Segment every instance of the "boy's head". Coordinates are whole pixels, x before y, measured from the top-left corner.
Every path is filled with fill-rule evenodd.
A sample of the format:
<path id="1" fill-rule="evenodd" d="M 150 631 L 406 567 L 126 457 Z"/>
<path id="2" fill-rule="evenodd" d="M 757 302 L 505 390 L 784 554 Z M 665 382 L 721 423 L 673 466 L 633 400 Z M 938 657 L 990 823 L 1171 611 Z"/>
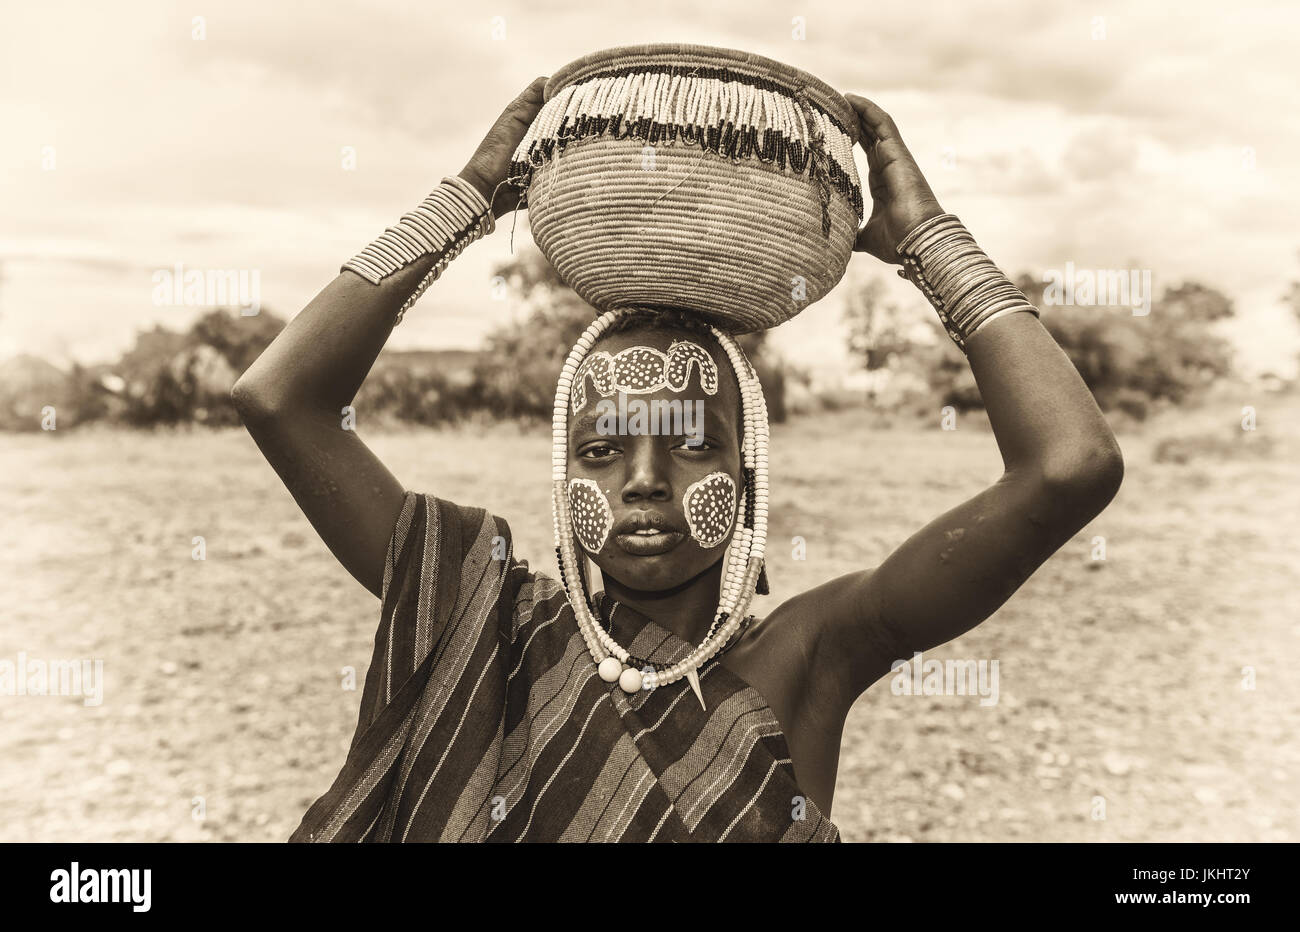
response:
<path id="1" fill-rule="evenodd" d="M 573 382 L 568 413 L 567 478 L 572 524 L 580 546 L 606 574 L 634 591 L 661 591 L 678 587 L 712 567 L 724 555 L 745 490 L 742 468 L 743 415 L 738 380 L 727 354 L 706 324 L 688 315 L 671 311 L 636 311 L 620 318 L 592 344 Z"/>

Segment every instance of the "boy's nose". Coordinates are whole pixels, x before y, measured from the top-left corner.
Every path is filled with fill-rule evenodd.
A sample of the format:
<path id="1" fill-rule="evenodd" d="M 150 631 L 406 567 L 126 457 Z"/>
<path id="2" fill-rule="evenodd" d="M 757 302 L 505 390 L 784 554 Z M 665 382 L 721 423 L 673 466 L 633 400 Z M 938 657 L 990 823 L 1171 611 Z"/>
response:
<path id="1" fill-rule="evenodd" d="M 667 471 L 667 462 L 654 443 L 645 442 L 653 438 L 642 437 L 629 444 L 625 452 L 628 471 L 622 493 L 623 503 L 630 503 L 642 500 L 659 501 L 671 501 L 672 490 Z"/>

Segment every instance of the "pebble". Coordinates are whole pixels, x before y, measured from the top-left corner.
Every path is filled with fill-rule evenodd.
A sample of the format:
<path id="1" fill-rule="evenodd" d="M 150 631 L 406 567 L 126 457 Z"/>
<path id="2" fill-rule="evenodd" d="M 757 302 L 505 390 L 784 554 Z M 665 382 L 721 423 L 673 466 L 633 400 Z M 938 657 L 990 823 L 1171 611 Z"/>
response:
<path id="1" fill-rule="evenodd" d="M 1109 751 L 1103 756 L 1102 763 L 1108 773 L 1117 776 L 1123 776 L 1128 774 L 1132 770 L 1132 765 L 1129 759 L 1118 753 L 1113 751 Z"/>
<path id="2" fill-rule="evenodd" d="M 110 762 L 106 767 L 106 772 L 109 776 L 118 777 L 129 775 L 132 771 L 132 766 L 130 762 L 125 759 L 119 758 Z"/>
<path id="3" fill-rule="evenodd" d="M 1206 806 L 1216 806 L 1220 804 L 1221 800 L 1219 793 L 1214 789 L 1210 787 L 1200 787 L 1195 790 L 1193 794 L 1197 801 Z"/>

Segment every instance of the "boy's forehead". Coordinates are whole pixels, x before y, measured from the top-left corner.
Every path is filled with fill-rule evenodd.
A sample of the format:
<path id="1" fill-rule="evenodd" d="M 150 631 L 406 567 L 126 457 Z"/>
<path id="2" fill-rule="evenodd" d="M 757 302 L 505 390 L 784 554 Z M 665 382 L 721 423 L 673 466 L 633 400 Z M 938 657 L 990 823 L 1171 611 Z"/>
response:
<path id="1" fill-rule="evenodd" d="M 603 350 L 612 354 L 624 349 L 637 346 L 654 348 L 666 354 L 674 342 L 691 342 L 700 346 L 716 359 L 720 356 L 718 349 L 713 345 L 713 341 L 698 334 L 687 331 L 665 328 L 635 327 L 617 333 L 602 335 L 592 347 L 592 351 Z"/>
<path id="2" fill-rule="evenodd" d="M 718 376 L 719 392 L 726 391 L 729 396 L 739 397 L 734 373 L 725 351 L 712 339 L 691 331 L 661 328 L 635 328 L 603 336 L 592 345 L 589 355 L 599 352 L 604 352 L 614 356 L 626 350 L 631 351 L 625 356 L 636 357 L 636 349 L 649 349 L 668 356 L 674 343 L 691 347 L 692 353 L 697 349 L 708 355 Z M 701 394 L 698 373 L 693 374 L 683 394 L 696 395 Z"/>
<path id="3" fill-rule="evenodd" d="M 687 345 L 692 356 L 702 350 L 712 361 L 711 368 L 716 375 L 717 392 L 710 394 L 704 387 L 702 373 L 697 365 L 686 366 L 687 382 L 678 390 L 667 384 L 652 392 L 637 393 L 628 397 L 675 399 L 703 399 L 713 415 L 721 417 L 725 423 L 739 423 L 740 393 L 728 356 L 715 341 L 698 333 L 668 328 L 634 328 L 603 336 L 592 345 L 587 358 L 600 351 L 613 357 L 626 350 L 631 351 L 624 357 L 635 363 L 647 362 L 635 350 L 646 349 L 668 356 L 674 343 Z M 583 388 L 584 403 L 581 410 L 589 410 L 604 396 L 588 377 Z M 653 365 L 647 365 L 646 370 L 658 368 Z"/>

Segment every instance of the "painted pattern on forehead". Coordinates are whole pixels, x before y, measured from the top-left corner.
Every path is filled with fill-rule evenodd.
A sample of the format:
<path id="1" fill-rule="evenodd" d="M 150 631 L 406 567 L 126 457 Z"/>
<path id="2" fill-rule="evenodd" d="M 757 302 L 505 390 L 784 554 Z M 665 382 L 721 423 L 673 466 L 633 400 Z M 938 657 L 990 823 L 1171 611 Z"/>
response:
<path id="1" fill-rule="evenodd" d="M 586 387 L 588 380 L 600 395 L 608 397 L 618 392 L 641 394 L 656 392 L 666 387 L 679 393 L 688 386 L 692 367 L 696 368 L 703 392 L 712 395 L 717 393 L 719 381 L 718 367 L 712 355 L 703 347 L 693 341 L 673 341 L 667 353 L 655 347 L 640 345 L 625 348 L 613 355 L 605 351 L 591 352 L 582 362 L 575 375 L 571 393 L 572 410 L 575 414 L 586 405 Z"/>
<path id="2" fill-rule="evenodd" d="M 716 471 L 690 485 L 683 494 L 683 507 L 692 536 L 705 548 L 715 547 L 726 539 L 734 522 L 737 505 L 736 484 L 729 474 Z"/>
<path id="3" fill-rule="evenodd" d="M 603 548 L 612 525 L 612 510 L 607 497 L 594 480 L 582 478 L 574 478 L 567 483 L 571 517 L 574 533 L 579 542 L 588 553 L 597 554 Z"/>

